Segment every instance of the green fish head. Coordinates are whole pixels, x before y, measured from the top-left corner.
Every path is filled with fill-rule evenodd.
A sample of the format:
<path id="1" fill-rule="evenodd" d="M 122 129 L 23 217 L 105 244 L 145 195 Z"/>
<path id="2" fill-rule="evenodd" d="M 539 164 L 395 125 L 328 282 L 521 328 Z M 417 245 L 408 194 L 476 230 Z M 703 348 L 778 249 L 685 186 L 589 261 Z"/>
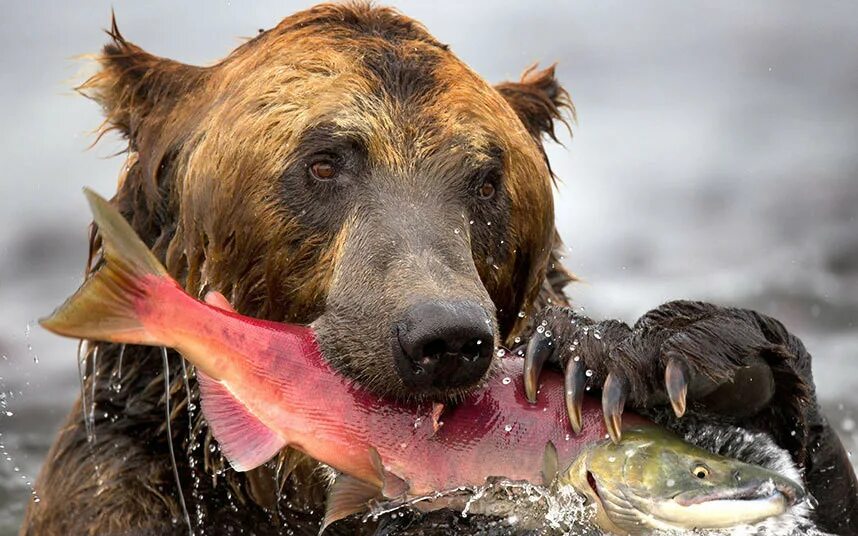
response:
<path id="1" fill-rule="evenodd" d="M 600 442 L 579 457 L 559 480 L 559 484 L 568 483 L 589 497 L 597 507 L 597 522 L 604 529 L 621 534 L 646 533 L 654 529 L 673 530 L 712 529 L 759 522 L 767 518 L 785 513 L 790 506 L 804 499 L 805 493 L 801 485 L 769 469 L 711 453 L 688 443 L 660 427 L 641 426 L 624 430 L 622 443 Z"/>

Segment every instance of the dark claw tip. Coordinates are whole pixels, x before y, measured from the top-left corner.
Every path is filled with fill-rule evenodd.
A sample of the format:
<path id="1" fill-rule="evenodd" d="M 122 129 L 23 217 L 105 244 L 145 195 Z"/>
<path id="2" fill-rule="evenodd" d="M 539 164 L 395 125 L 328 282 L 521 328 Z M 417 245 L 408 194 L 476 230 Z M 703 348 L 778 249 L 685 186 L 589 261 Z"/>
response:
<path id="1" fill-rule="evenodd" d="M 582 429 L 582 408 L 586 377 L 584 365 L 581 361 L 570 360 L 567 364 L 564 376 L 564 385 L 565 395 L 564 395 L 568 417 L 573 430 L 576 434 L 580 433 Z"/>
<path id="2" fill-rule="evenodd" d="M 537 395 L 539 377 L 545 363 L 551 354 L 553 347 L 550 343 L 550 339 L 539 333 L 535 333 L 528 343 L 525 355 L 524 366 L 524 387 L 527 400 L 531 403 L 535 403 Z"/>
<path id="3" fill-rule="evenodd" d="M 686 410 L 686 402 L 688 387 L 688 380 L 689 374 L 688 367 L 684 360 L 675 356 L 670 358 L 665 370 L 665 382 L 668 395 L 674 411 L 677 417 L 682 417 Z"/>
<path id="4" fill-rule="evenodd" d="M 615 443 L 619 443 L 622 437 L 622 415 L 627 394 L 627 382 L 620 376 L 613 373 L 609 373 L 603 386 L 603 394 L 602 401 L 604 418 L 606 427 L 611 440 Z"/>

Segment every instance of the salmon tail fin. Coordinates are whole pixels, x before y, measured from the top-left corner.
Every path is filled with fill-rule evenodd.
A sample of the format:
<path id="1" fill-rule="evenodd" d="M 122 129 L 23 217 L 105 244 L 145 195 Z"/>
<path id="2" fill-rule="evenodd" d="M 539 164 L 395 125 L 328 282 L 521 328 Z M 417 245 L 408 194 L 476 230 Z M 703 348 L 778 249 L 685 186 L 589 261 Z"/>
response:
<path id="1" fill-rule="evenodd" d="M 90 276 L 72 296 L 50 316 L 39 320 L 42 326 L 57 334 L 78 338 L 137 344 L 157 344 L 162 342 L 148 333 L 140 318 L 139 308 L 157 289 L 159 283 L 167 280 L 175 285 L 164 267 L 136 234 L 130 225 L 108 201 L 89 189 L 84 189 L 103 244 L 103 264 L 97 272 Z"/>

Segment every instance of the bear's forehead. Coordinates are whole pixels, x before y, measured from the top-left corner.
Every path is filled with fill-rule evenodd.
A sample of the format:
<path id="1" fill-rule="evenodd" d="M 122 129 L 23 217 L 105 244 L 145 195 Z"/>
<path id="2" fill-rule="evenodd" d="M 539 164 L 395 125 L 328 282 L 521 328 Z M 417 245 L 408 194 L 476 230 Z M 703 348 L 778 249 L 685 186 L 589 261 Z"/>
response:
<path id="1" fill-rule="evenodd" d="M 249 110 L 261 119 L 287 125 L 291 133 L 298 133 L 322 121 L 336 124 L 345 130 L 389 144 L 399 138 L 406 139 L 413 149 L 423 143 L 434 146 L 438 141 L 459 138 L 477 149 L 507 144 L 497 136 L 508 137 L 516 121 L 514 113 L 493 88 L 428 33 L 419 23 L 388 9 L 353 5 L 323 5 L 287 18 L 281 24 L 238 49 L 219 66 L 218 89 L 231 88 L 233 97 L 223 97 L 223 105 L 233 110 Z"/>

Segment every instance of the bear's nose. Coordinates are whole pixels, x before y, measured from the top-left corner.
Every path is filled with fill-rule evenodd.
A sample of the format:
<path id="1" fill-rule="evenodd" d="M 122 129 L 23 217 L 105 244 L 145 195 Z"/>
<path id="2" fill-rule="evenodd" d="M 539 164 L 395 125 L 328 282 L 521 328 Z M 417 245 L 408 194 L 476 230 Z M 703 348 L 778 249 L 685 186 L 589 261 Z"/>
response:
<path id="1" fill-rule="evenodd" d="M 475 302 L 430 300 L 418 303 L 407 309 L 401 321 L 395 325 L 393 341 L 395 361 L 400 377 L 407 386 L 420 390 L 445 389 L 472 385 L 478 382 L 488 369 L 492 359 L 494 338 L 491 320 L 485 309 Z"/>

